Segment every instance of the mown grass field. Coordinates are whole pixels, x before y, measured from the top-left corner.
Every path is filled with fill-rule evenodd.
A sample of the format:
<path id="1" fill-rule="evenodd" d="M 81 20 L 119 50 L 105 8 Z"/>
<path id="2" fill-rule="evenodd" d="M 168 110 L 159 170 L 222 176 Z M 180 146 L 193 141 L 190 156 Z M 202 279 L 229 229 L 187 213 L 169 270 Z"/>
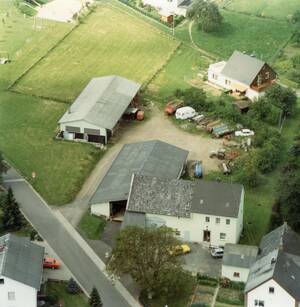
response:
<path id="1" fill-rule="evenodd" d="M 222 6 L 224 6 L 230 10 L 261 16 L 266 17 L 271 17 L 281 19 L 286 19 L 290 18 L 293 13 L 300 7 L 300 3 L 299 0 L 251 0 L 219 0 L 218 3 Z"/>
<path id="2" fill-rule="evenodd" d="M 199 30 L 194 22 L 192 30 L 192 36 L 194 41 L 197 46 L 223 59 L 228 58 L 232 53 L 235 50 L 245 51 L 250 54 L 253 53 L 258 57 L 269 62 L 274 60 L 278 52 L 289 39 L 293 30 L 290 24 L 284 21 L 259 18 L 254 16 L 249 16 L 242 14 L 221 10 L 221 12 L 224 18 L 224 23 L 220 28 L 218 32 L 212 33 L 205 33 Z M 188 30 L 188 23 L 178 27 L 176 31 L 178 37 L 183 40 L 190 41 Z"/>
<path id="3" fill-rule="evenodd" d="M 120 11 L 109 5 L 101 5 L 77 28 L 45 58 L 22 78 L 15 87 L 17 91 L 72 102 L 92 77 L 115 74 L 123 76 L 141 83 L 147 81 L 165 62 L 177 46 L 178 42 L 164 35 L 154 28 L 140 19 Z"/>

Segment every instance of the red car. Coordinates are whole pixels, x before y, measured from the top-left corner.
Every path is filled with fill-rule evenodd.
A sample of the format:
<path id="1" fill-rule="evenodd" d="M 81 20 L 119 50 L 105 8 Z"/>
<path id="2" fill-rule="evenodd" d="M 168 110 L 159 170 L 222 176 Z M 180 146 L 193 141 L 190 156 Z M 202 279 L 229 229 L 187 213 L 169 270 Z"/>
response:
<path id="1" fill-rule="evenodd" d="M 43 268 L 58 269 L 60 267 L 60 263 L 57 259 L 53 258 L 51 258 L 47 257 L 49 258 L 44 258 L 43 261 Z"/>

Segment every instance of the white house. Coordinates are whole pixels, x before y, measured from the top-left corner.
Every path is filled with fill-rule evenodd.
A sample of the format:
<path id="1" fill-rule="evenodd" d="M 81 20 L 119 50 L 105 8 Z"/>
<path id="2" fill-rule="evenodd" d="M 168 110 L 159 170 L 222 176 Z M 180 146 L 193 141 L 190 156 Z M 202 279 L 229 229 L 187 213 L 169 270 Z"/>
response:
<path id="1" fill-rule="evenodd" d="M 97 143 L 106 144 L 110 136 L 113 135 L 119 121 L 126 110 L 137 98 L 138 92 L 141 86 L 140 84 L 118 76 L 104 76 L 106 77 L 93 78 L 59 121 L 60 129 L 60 136 L 67 140 L 76 140 Z"/>
<path id="2" fill-rule="evenodd" d="M 276 81 L 276 73 L 268 64 L 261 60 L 235 50 L 228 61 L 222 61 L 210 65 L 208 71 L 208 81 L 213 84 L 226 90 L 232 91 L 232 92 L 241 96 L 246 96 L 252 101 L 264 95 L 266 89 Z"/>
<path id="3" fill-rule="evenodd" d="M 229 244 L 231 243 L 225 245 L 223 258 L 222 263 L 222 271 L 221 276 L 229 279 L 236 282 L 246 282 L 248 278 L 249 272 L 251 266 L 254 262 L 256 258 L 258 251 L 258 247 L 254 246 L 235 244 Z"/>
<path id="4" fill-rule="evenodd" d="M 149 5 L 157 9 L 161 16 L 166 16 L 164 17 L 176 15 L 185 16 L 186 16 L 187 9 L 191 6 L 192 2 L 192 0 L 143 0 L 144 5 Z"/>
<path id="5" fill-rule="evenodd" d="M 265 236 L 264 236 L 259 247 L 259 252 L 256 260 L 251 267 L 245 290 L 245 306 L 248 307 L 299 307 L 300 305 L 300 237 L 285 224 L 281 226 Z"/>
<path id="6" fill-rule="evenodd" d="M 27 238 L 18 237 L 10 234 L 0 237 L 0 307 L 37 307 L 37 292 L 39 291 L 42 280 L 43 266 L 44 248 L 33 243 Z"/>
<path id="7" fill-rule="evenodd" d="M 244 192 L 243 186 L 236 184 L 231 184 L 200 180 L 196 181 L 190 181 L 175 179 L 164 179 L 156 177 L 133 175 L 124 221 L 122 227 L 129 225 L 147 226 L 151 225 L 162 226 L 164 225 L 175 230 L 179 238 L 185 241 L 196 242 L 206 242 L 210 245 L 215 246 L 223 246 L 227 243 L 238 243 L 243 226 L 243 214 Z"/>
<path id="8" fill-rule="evenodd" d="M 121 221 L 125 211 L 130 188 L 131 180 L 133 174 L 148 175 L 158 176 L 164 178 L 175 179 L 180 177 L 185 167 L 186 160 L 188 155 L 188 151 L 182 149 L 164 142 L 155 140 L 140 142 L 129 144 L 125 144 L 120 151 L 103 178 L 89 202 L 91 206 L 91 214 L 98 215 Z"/>

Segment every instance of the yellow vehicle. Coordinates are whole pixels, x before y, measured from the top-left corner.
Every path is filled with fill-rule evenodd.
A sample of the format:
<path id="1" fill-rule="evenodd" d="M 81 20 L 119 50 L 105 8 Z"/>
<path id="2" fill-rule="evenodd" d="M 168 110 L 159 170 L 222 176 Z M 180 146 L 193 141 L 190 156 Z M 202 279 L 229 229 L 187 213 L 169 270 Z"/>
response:
<path id="1" fill-rule="evenodd" d="M 185 254 L 190 253 L 191 249 L 190 248 L 187 244 L 181 244 L 183 245 L 179 245 L 175 246 L 174 250 L 170 251 L 170 254 L 173 255 L 178 256 L 176 255 L 181 255 Z"/>

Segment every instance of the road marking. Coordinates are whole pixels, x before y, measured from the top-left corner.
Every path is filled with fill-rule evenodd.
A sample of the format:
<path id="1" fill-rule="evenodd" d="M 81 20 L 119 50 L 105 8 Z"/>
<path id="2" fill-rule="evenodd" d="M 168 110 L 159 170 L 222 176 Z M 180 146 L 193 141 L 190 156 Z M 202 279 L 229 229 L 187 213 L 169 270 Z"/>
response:
<path id="1" fill-rule="evenodd" d="M 23 182 L 26 180 L 22 178 L 18 178 L 20 179 L 10 179 L 4 180 L 4 183 L 17 182 Z"/>

